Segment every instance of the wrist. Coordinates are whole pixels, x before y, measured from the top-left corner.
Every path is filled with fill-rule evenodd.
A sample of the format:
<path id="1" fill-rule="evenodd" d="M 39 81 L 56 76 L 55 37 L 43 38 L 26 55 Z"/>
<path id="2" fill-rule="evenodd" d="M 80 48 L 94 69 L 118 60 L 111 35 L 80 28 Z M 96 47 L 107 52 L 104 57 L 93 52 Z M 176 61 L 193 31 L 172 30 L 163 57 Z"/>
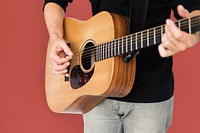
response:
<path id="1" fill-rule="evenodd" d="M 63 38 L 63 36 L 61 35 L 59 35 L 55 33 L 51 34 L 50 35 L 50 40 L 53 41 L 54 40 Z"/>

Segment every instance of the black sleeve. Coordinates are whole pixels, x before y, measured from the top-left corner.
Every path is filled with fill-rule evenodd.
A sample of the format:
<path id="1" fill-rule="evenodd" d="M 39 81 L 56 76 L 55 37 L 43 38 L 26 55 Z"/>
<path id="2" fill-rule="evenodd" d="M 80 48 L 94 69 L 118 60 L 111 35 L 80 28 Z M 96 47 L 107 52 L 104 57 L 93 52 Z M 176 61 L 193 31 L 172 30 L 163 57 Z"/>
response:
<path id="1" fill-rule="evenodd" d="M 45 5 L 48 3 L 52 2 L 57 4 L 62 7 L 65 12 L 66 12 L 66 7 L 68 6 L 68 2 L 72 3 L 71 2 L 74 0 L 46 0 L 44 1 L 43 10 L 44 10 Z"/>
<path id="2" fill-rule="evenodd" d="M 184 6 L 189 12 L 191 12 L 195 10 L 200 10 L 200 0 L 171 0 L 171 1 L 170 5 L 174 12 L 174 16 L 178 19 L 182 18 L 178 15 L 177 9 L 177 6 L 180 4 Z"/>

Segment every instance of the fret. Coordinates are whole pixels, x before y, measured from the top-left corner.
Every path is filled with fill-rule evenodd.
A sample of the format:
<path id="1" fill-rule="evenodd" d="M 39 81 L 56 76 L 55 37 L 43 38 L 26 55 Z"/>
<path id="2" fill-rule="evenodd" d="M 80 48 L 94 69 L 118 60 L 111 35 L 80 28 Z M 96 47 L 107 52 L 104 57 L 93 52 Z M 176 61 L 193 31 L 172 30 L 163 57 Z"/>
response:
<path id="1" fill-rule="evenodd" d="M 95 61 L 98 61 L 98 46 L 94 47 L 96 48 L 95 59 Z"/>
<path id="2" fill-rule="evenodd" d="M 101 49 L 101 45 L 99 45 L 99 60 L 101 60 L 102 54 Z"/>
<path id="3" fill-rule="evenodd" d="M 104 58 L 104 45 L 102 43 L 102 47 L 101 45 L 102 49 L 102 52 L 101 50 L 102 55 L 102 59 L 101 60 L 105 59 Z"/>
<path id="4" fill-rule="evenodd" d="M 131 51 L 133 51 L 133 35 L 131 35 L 130 38 L 131 38 L 130 47 L 131 47 Z"/>
<path id="5" fill-rule="evenodd" d="M 117 44 L 118 48 L 118 55 L 120 55 L 121 51 L 121 44 L 119 40 L 116 40 L 116 42 L 118 45 Z M 122 42 L 122 37 L 121 40 Z"/>
<path id="6" fill-rule="evenodd" d="M 162 43 L 161 42 L 162 37 L 161 34 L 161 27 L 156 27 L 155 30 L 156 44 Z"/>
<path id="7" fill-rule="evenodd" d="M 103 58 L 103 54 L 102 50 L 103 52 L 103 47 L 101 43 L 100 52 L 101 53 L 100 60 L 104 59 Z"/>
<path id="8" fill-rule="evenodd" d="M 122 54 L 127 53 L 130 51 L 141 49 L 147 47 L 161 43 L 162 41 L 165 30 L 165 25 L 161 25 L 154 28 L 149 29 L 139 32 L 129 35 L 125 36 L 103 44 L 97 45 L 95 48 L 95 61 L 98 61 L 115 56 Z M 180 28 L 182 30 L 191 34 L 192 33 L 194 33 L 200 30 L 200 16 L 190 18 L 181 20 L 175 22 L 176 26 Z"/>
<path id="9" fill-rule="evenodd" d="M 116 40 L 114 40 L 114 56 L 118 55 L 117 54 L 117 49 L 116 44 Z"/>
<path id="10" fill-rule="evenodd" d="M 123 45 L 124 39 L 123 41 L 124 37 L 122 37 L 120 41 L 119 50 L 119 55 L 121 51 L 122 55 L 123 53 Z"/>
<path id="11" fill-rule="evenodd" d="M 196 17 L 191 18 L 191 32 L 194 33 L 198 31 L 199 31 L 200 27 L 200 16 L 196 16 Z"/>
<path id="12" fill-rule="evenodd" d="M 122 50 L 121 43 L 123 43 L 119 41 L 119 40 L 117 41 L 119 45 L 117 46 L 119 46 L 118 51 L 119 49 L 118 54 L 119 56 L 122 52 Z M 122 41 L 122 39 L 120 40 Z"/>
<path id="13" fill-rule="evenodd" d="M 110 53 L 111 51 L 110 46 L 110 42 L 108 42 L 108 58 L 110 58 Z"/>
<path id="14" fill-rule="evenodd" d="M 149 47 L 149 30 L 147 30 L 147 47 Z"/>
<path id="15" fill-rule="evenodd" d="M 154 31 L 153 35 L 154 39 L 154 44 L 156 44 L 156 28 L 152 28 L 154 29 L 153 33 Z"/>
<path id="16" fill-rule="evenodd" d="M 148 42 L 148 46 L 155 45 L 154 42 L 155 38 L 154 40 L 154 29 L 152 28 L 153 29 L 149 29 L 149 36 L 148 34 L 149 37 Z"/>
<path id="17" fill-rule="evenodd" d="M 144 30 L 143 33 L 142 40 L 143 44 L 143 48 L 147 47 L 147 43 L 148 39 L 147 41 L 148 36 L 147 38 L 148 31 L 146 30 Z"/>
<path id="18" fill-rule="evenodd" d="M 118 39 L 116 41 L 117 53 L 117 55 L 120 55 L 121 51 L 120 47 L 121 49 L 120 44 L 120 43 Z"/>
<path id="19" fill-rule="evenodd" d="M 119 40 L 117 39 L 116 38 L 117 50 L 118 48 L 117 55 L 120 55 L 121 51 L 121 46 L 119 45 L 121 45 Z"/>
<path id="20" fill-rule="evenodd" d="M 114 56 L 118 55 L 117 54 L 118 49 L 117 48 L 116 40 L 114 40 L 114 50 L 115 48 L 114 52 Z"/>
<path id="21" fill-rule="evenodd" d="M 137 34 L 136 32 L 135 44 L 135 50 L 137 50 L 137 47 L 138 43 L 137 45 L 138 41 L 137 38 Z"/>
<path id="22" fill-rule="evenodd" d="M 110 48 L 111 50 L 110 57 L 113 57 L 113 49 L 114 51 L 113 46 L 113 42 L 110 42 Z"/>
<path id="23" fill-rule="evenodd" d="M 181 21 L 182 25 L 181 30 L 186 32 L 189 33 L 189 21 L 187 20 L 183 20 Z"/>
<path id="24" fill-rule="evenodd" d="M 163 39 L 163 25 L 161 25 L 161 43 Z"/>
<path id="25" fill-rule="evenodd" d="M 127 44 L 128 48 L 127 46 L 127 52 L 126 53 L 130 52 L 132 48 L 131 42 L 132 44 L 131 40 L 131 36 L 129 34 L 127 37 Z"/>
<path id="26" fill-rule="evenodd" d="M 103 52 L 102 50 L 103 54 L 103 59 L 105 59 L 105 48 L 103 47 L 105 47 L 102 43 Z"/>
<path id="27" fill-rule="evenodd" d="M 105 60 L 108 56 L 107 57 L 108 54 L 108 42 L 106 42 L 105 49 Z"/>
<path id="28" fill-rule="evenodd" d="M 126 36 L 126 53 L 128 53 L 128 36 Z"/>
<path id="29" fill-rule="evenodd" d="M 99 62 L 99 44 L 97 47 L 97 59 Z"/>
<path id="30" fill-rule="evenodd" d="M 181 29 L 181 24 L 179 19 L 178 24 L 179 29 Z"/>
<path id="31" fill-rule="evenodd" d="M 98 56 L 97 57 L 99 62 L 100 58 L 100 45 L 98 45 L 98 55 L 97 53 Z"/>
<path id="32" fill-rule="evenodd" d="M 188 21 L 189 33 L 189 34 L 193 33 L 191 31 L 191 18 L 189 18 Z"/>
<path id="33" fill-rule="evenodd" d="M 105 55 L 105 59 L 109 58 L 108 57 L 108 49 L 109 51 L 108 46 L 108 42 L 106 42 L 106 47 L 105 52 L 106 50 Z"/>
<path id="34" fill-rule="evenodd" d="M 143 32 L 141 32 L 141 48 L 143 48 Z"/>
<path id="35" fill-rule="evenodd" d="M 99 45 L 99 60 L 101 60 L 101 45 Z"/>
<path id="36" fill-rule="evenodd" d="M 116 46 L 116 55 L 119 55 L 119 49 L 118 45 L 117 40 L 115 40 Z"/>
<path id="37" fill-rule="evenodd" d="M 100 50 L 101 54 L 101 60 L 103 60 L 103 45 L 101 43 L 101 52 Z"/>
<path id="38" fill-rule="evenodd" d="M 97 48 L 98 48 L 96 45 L 95 50 L 95 61 L 97 61 L 97 50 L 98 52 Z"/>
<path id="39" fill-rule="evenodd" d="M 118 45 L 117 43 L 118 47 L 118 55 L 120 55 L 120 38 L 118 41 Z"/>

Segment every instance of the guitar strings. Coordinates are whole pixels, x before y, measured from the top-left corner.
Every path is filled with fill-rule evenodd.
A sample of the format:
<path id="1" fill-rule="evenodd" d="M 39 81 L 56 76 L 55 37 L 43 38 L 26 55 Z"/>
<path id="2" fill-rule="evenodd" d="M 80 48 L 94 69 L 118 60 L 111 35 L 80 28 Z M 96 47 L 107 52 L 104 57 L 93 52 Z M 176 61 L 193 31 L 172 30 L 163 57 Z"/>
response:
<path id="1" fill-rule="evenodd" d="M 142 31 L 132 34 L 125 36 L 121 38 L 113 39 L 115 40 L 109 41 L 98 45 L 102 45 L 107 43 L 111 43 L 113 41 L 128 37 L 133 36 L 131 35 L 136 35 L 137 34 L 139 39 L 140 37 L 141 39 L 141 33 L 144 33 L 148 31 L 153 30 L 157 28 L 161 28 L 163 26 L 163 30 L 164 30 L 164 26 L 166 25 L 160 25 L 161 26 L 157 26 L 146 30 Z M 185 28 L 183 27 L 182 26 L 187 26 L 186 29 L 188 26 L 188 21 L 189 19 L 185 18 L 186 19 L 182 19 L 174 23 L 178 26 L 178 22 L 181 22 L 181 26 L 180 28 Z M 194 20 L 191 21 L 195 21 L 194 22 L 192 22 L 193 25 L 196 20 L 197 21 L 199 21 L 199 18 L 200 16 L 196 16 L 192 18 L 190 18 Z M 85 49 L 84 50 L 90 49 L 94 47 L 94 48 L 97 46 L 93 46 Z M 76 55 L 76 53 L 80 53 L 80 51 L 76 51 L 75 53 L 74 51 L 74 55 Z M 160 32 L 161 30 L 162 29 L 157 29 L 156 32 Z M 155 33 L 158 34 L 160 33 Z M 149 37 L 151 37 L 150 35 Z M 87 52 L 89 52 L 88 50 Z"/>
<path id="2" fill-rule="evenodd" d="M 138 43 L 145 42 L 147 42 L 147 39 L 146 38 L 142 39 L 142 42 L 141 40 L 141 36 L 136 37 L 140 39 L 136 42 Z M 130 43 L 131 42 L 130 39 L 125 40 L 119 41 L 118 39 L 118 44 L 119 42 L 124 43 Z M 109 49 L 106 48 L 108 47 L 103 47 L 104 53 L 107 52 L 112 51 L 110 50 L 114 50 L 113 49 L 109 50 Z M 125 47 L 125 45 L 122 45 L 122 46 L 115 48 L 115 49 Z M 97 49 L 91 49 L 86 52 L 91 51 L 92 52 L 96 50 Z M 83 57 L 84 59 L 88 57 L 85 55 L 87 55 L 86 53 Z M 157 38 L 161 39 L 160 33 L 158 37 L 157 35 Z M 111 44 L 114 43 L 114 40 L 110 45 L 112 49 L 112 46 L 115 47 Z M 148 40 L 152 39 L 152 36 L 148 37 L 151 38 Z M 133 39 L 131 40 L 135 42 L 135 40 Z M 92 54 L 92 53 L 88 53 L 90 57 L 90 54 Z M 103 52 L 101 51 L 96 54 Z M 145 35 L 146 37 L 147 33 L 146 35 L 144 34 L 142 34 Z M 183 29 L 184 31 L 184 26 Z M 106 55 L 108 55 L 107 53 Z"/>
<path id="3" fill-rule="evenodd" d="M 90 53 L 90 55 L 88 56 L 83 56 L 82 60 L 85 61 L 81 64 L 86 64 L 91 62 L 91 60 L 89 59 L 91 59 L 91 55 L 95 53 Z M 105 51 L 103 52 L 110 52 L 111 50 L 111 49 L 105 50 L 104 48 Z M 113 56 L 108 57 L 108 53 L 107 55 L 106 53 L 108 59 L 109 58 Z M 131 41 L 130 40 L 126 43 L 130 43 Z M 160 40 L 161 38 L 161 36 L 157 36 L 159 37 Z M 97 61 L 103 60 L 103 56 L 102 59 L 101 59 Z M 141 41 L 138 41 L 138 43 L 141 43 Z M 92 51 L 92 52 L 96 52 L 94 51 L 96 50 Z M 158 44 L 153 44 L 156 45 Z M 198 24 L 197 26 L 199 26 Z M 152 44 L 151 46 L 153 46 Z M 89 56 L 90 58 L 88 58 Z M 104 59 L 106 59 L 105 57 Z M 150 45 L 149 44 L 149 46 L 150 46 Z M 112 49 L 112 50 L 113 50 L 114 49 Z M 101 52 L 102 52 L 102 51 L 101 50 Z M 128 52 L 129 52 L 129 51 L 128 50 Z M 110 53 L 110 55 L 111 55 L 111 54 Z M 114 54 L 113 53 L 113 55 L 114 55 Z"/>
<path id="4" fill-rule="evenodd" d="M 142 31 L 129 35 L 125 36 L 121 38 L 114 39 L 115 40 L 110 41 L 97 45 L 98 46 L 106 44 L 106 43 L 111 44 L 115 41 L 118 41 L 118 43 L 125 43 L 123 42 L 127 40 L 123 40 L 122 38 L 125 38 L 130 37 L 134 35 L 136 36 L 136 33 L 138 35 L 137 40 L 139 38 L 140 39 L 145 39 L 144 36 L 142 37 L 144 38 L 141 38 L 141 33 L 147 33 L 148 30 L 150 30 L 148 31 L 158 28 L 160 28 L 165 25 L 160 25 L 162 26 L 159 26 L 152 28 L 145 30 L 141 32 Z M 187 29 L 188 27 L 188 19 L 187 19 L 183 21 L 182 19 L 183 22 L 181 26 L 186 26 Z M 90 47 L 83 50 L 88 50 L 86 51 L 84 52 L 89 52 L 93 49 L 90 48 L 96 48 L 96 46 L 91 46 L 93 47 Z M 158 29 L 154 32 L 160 32 L 160 33 L 156 33 L 156 34 L 160 34 L 161 33 L 161 31 L 162 29 Z M 76 55 L 76 53 L 80 53 L 82 51 L 78 51 L 73 53 L 75 54 L 73 55 Z M 164 26 L 163 28 L 163 32 L 164 32 Z M 153 37 L 151 36 L 149 36 L 149 38 Z M 143 35 L 147 35 L 148 34 L 143 34 Z M 154 33 L 150 34 L 152 35 Z M 185 27 L 180 27 L 183 28 Z M 120 41 L 118 40 L 120 39 Z M 194 22 L 193 23 L 194 25 Z"/>
<path id="5" fill-rule="evenodd" d="M 141 39 L 141 35 L 137 37 L 138 39 L 139 38 L 137 42 L 137 43 L 146 42 L 144 44 L 148 45 L 147 44 L 147 33 L 145 34 L 143 34 L 142 42 Z M 110 51 L 114 49 L 111 48 L 115 46 L 111 45 L 115 42 L 114 41 L 110 43 L 107 43 L 110 45 L 103 47 L 104 52 L 109 52 L 110 49 Z M 131 41 L 130 37 L 132 36 L 128 36 L 128 40 L 127 38 L 126 40 L 120 39 L 120 42 L 118 39 L 118 43 L 130 43 L 131 42 L 130 39 Z M 89 50 L 85 51 L 86 52 L 91 52 L 89 53 L 87 54 L 89 55 L 93 53 L 90 53 L 97 50 L 95 49 L 91 49 L 91 48 L 90 46 Z M 150 33 L 152 34 L 148 34 L 150 35 L 148 41 L 153 40 L 152 36 L 150 36 L 154 33 Z M 158 32 L 158 36 L 155 37 L 157 38 L 161 39 L 159 38 L 161 37 L 159 33 Z M 121 45 L 123 46 L 119 45 L 121 46 L 116 48 L 120 48 L 125 47 L 125 45 Z M 84 59 L 88 57 L 85 55 L 87 55 L 86 53 L 83 57 Z M 133 40 L 136 38 L 133 39 L 132 38 L 132 42 L 136 43 L 135 42 L 137 41 Z M 108 47 L 108 46 L 111 46 L 109 50 Z M 187 30 L 185 29 L 184 28 L 183 26 L 183 29 L 184 30 Z M 127 45 L 132 46 L 130 44 Z M 100 53 L 103 51 L 98 52 Z M 105 42 L 104 44 L 106 44 Z M 136 44 L 132 44 L 134 45 Z"/>
<path id="6" fill-rule="evenodd" d="M 95 52 L 91 53 L 92 54 L 87 57 L 84 57 L 83 55 L 82 60 L 82 64 L 86 64 L 91 62 L 91 58 L 95 58 L 95 62 L 96 62 L 109 58 L 120 55 L 124 55 L 121 53 L 120 54 L 116 52 L 112 52 L 112 54 L 110 53 L 106 53 L 103 55 L 102 53 L 101 56 L 97 57 L 96 57 L 94 53 Z M 150 46 L 154 46 L 158 44 L 152 44 L 154 45 L 150 45 Z M 107 52 L 112 51 L 110 50 L 106 51 L 104 52 Z M 140 50 L 140 49 L 141 48 L 137 49 Z M 128 52 L 130 52 L 129 50 Z M 125 53 L 127 53 L 126 51 Z"/>
<path id="7" fill-rule="evenodd" d="M 159 26 L 152 28 L 129 35 L 125 36 L 121 38 L 114 39 L 113 41 L 108 41 L 108 42 L 97 45 L 97 46 L 101 45 L 105 45 L 106 43 L 110 45 L 107 46 L 111 46 L 111 50 L 106 48 L 107 47 L 103 47 L 104 53 L 107 52 L 111 51 L 114 46 L 112 44 L 116 41 L 118 41 L 118 43 L 127 43 L 125 42 L 129 43 L 131 42 L 130 39 L 131 36 L 136 36 L 136 34 L 138 35 L 137 38 L 137 43 L 141 43 L 142 42 L 141 39 L 143 40 L 143 42 L 147 41 L 146 37 L 147 37 L 147 32 L 153 29 L 155 29 L 155 32 L 157 32 L 159 31 L 160 33 L 155 33 L 157 34 L 156 35 L 158 34 L 159 36 L 157 36 L 155 37 L 157 38 L 159 37 L 159 40 L 161 36 L 160 35 L 161 32 L 162 32 L 161 29 L 157 29 L 156 31 L 156 28 L 160 28 L 165 25 L 160 25 L 162 26 Z M 86 52 L 90 55 L 88 57 L 87 54 L 84 55 L 82 59 L 84 60 L 82 61 L 86 61 L 84 64 L 89 62 L 87 62 L 87 58 L 91 56 L 91 54 L 93 54 L 92 52 L 94 52 L 97 50 L 93 48 L 96 48 L 96 46 L 94 46 L 84 49 L 85 51 Z M 189 28 L 188 27 L 188 19 L 184 20 L 185 21 L 181 20 L 178 21 L 181 21 L 181 28 L 183 28 L 182 30 L 184 30 L 184 28 Z M 197 17 L 191 18 L 193 19 L 192 26 L 191 28 L 195 26 L 199 26 L 199 20 L 197 20 L 199 16 L 195 16 Z M 76 53 L 72 56 L 79 56 L 81 52 L 82 51 L 73 52 Z M 154 37 L 154 34 L 152 32 L 148 32 L 150 33 L 149 36 L 149 41 L 152 37 L 151 35 L 153 34 Z M 135 42 L 135 38 L 134 38 L 131 40 Z M 140 33 L 143 33 L 143 37 L 142 39 L 141 36 L 142 34 Z M 124 45 L 123 45 L 118 48 L 120 48 L 124 47 Z M 125 40 L 123 38 L 130 38 Z M 101 51 L 96 54 L 103 52 Z M 91 52 L 92 53 L 88 53 L 89 52 Z M 176 23 L 177 24 L 178 20 Z M 163 30 L 164 32 L 164 27 Z M 138 34 L 139 32 L 140 34 Z M 146 34 L 144 34 L 145 32 Z M 133 45 L 135 45 L 134 43 Z M 90 58 L 89 59 L 90 61 Z"/>
<path id="8" fill-rule="evenodd" d="M 143 34 L 143 38 L 141 38 L 141 34 L 140 33 L 137 37 L 138 40 L 136 41 L 139 43 L 141 43 L 141 39 L 144 41 L 142 42 L 146 42 L 147 40 L 146 36 L 147 38 L 147 31 L 146 34 Z M 127 43 L 125 42 L 130 43 L 130 39 L 130 37 L 134 35 L 134 34 L 132 35 L 128 35 L 127 38 L 129 38 L 129 39 L 125 40 L 124 41 L 121 37 L 120 40 L 117 40 L 119 44 L 120 43 Z M 84 52 L 86 52 L 89 54 L 85 54 L 84 57 L 84 58 L 88 58 L 87 57 L 86 55 L 89 55 L 90 56 L 91 52 L 95 51 L 97 49 L 92 49 L 92 47 L 90 47 Z M 107 46 L 112 46 L 110 47 L 112 51 L 113 49 L 111 48 L 115 47 L 111 44 L 115 43 L 115 41 L 109 41 L 111 42 L 107 42 L 99 45 L 103 45 L 103 44 L 105 45 L 106 43 L 110 45 Z M 107 47 L 102 47 L 104 48 L 99 50 L 104 50 L 104 52 L 108 52 Z M 149 37 L 150 39 L 148 40 L 152 39 L 152 36 L 150 36 L 154 33 L 151 33 Z M 156 35 L 157 38 L 160 37 L 160 33 L 157 33 L 159 36 Z M 120 48 L 124 47 L 124 45 L 123 45 L 118 48 Z M 180 27 L 184 29 L 182 30 L 186 30 L 184 28 L 186 27 Z M 80 52 L 77 54 L 75 56 L 81 55 L 79 54 Z M 135 42 L 135 41 L 134 39 L 131 40 Z M 101 51 L 99 52 L 97 53 L 99 53 L 103 52 Z M 96 48 L 96 47 L 97 46 L 93 47 Z M 183 23 L 182 25 L 184 26 Z M 186 29 L 188 26 L 187 24 L 187 26 Z M 149 28 L 148 30 L 150 30 Z M 88 53 L 89 51 L 90 53 Z"/>

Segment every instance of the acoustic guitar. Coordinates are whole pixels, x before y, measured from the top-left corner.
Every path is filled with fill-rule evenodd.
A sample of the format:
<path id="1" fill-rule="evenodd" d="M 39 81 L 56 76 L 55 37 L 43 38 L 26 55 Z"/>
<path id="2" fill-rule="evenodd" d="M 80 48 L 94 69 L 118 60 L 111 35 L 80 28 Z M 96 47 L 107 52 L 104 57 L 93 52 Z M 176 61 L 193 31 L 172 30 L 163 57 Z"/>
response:
<path id="1" fill-rule="evenodd" d="M 161 43 L 162 37 L 164 33 L 165 25 L 162 25 L 129 35 L 128 18 L 120 15 L 103 11 L 86 21 L 82 21 L 72 18 L 64 18 L 64 37 L 74 54 L 70 62 L 70 66 L 68 68 L 70 76 L 58 75 L 52 73 L 52 67 L 51 62 L 48 56 L 52 46 L 50 41 L 47 50 L 45 83 L 47 101 L 48 105 L 53 112 L 64 113 L 82 114 L 89 111 L 107 97 L 124 97 L 131 91 L 134 82 L 136 67 L 136 55 L 128 62 L 124 62 L 124 55 L 130 52 L 135 51 Z M 176 22 L 176 25 L 181 29 L 189 33 L 194 33 L 200 31 L 200 16 L 196 16 L 188 19 L 182 19 Z"/>

